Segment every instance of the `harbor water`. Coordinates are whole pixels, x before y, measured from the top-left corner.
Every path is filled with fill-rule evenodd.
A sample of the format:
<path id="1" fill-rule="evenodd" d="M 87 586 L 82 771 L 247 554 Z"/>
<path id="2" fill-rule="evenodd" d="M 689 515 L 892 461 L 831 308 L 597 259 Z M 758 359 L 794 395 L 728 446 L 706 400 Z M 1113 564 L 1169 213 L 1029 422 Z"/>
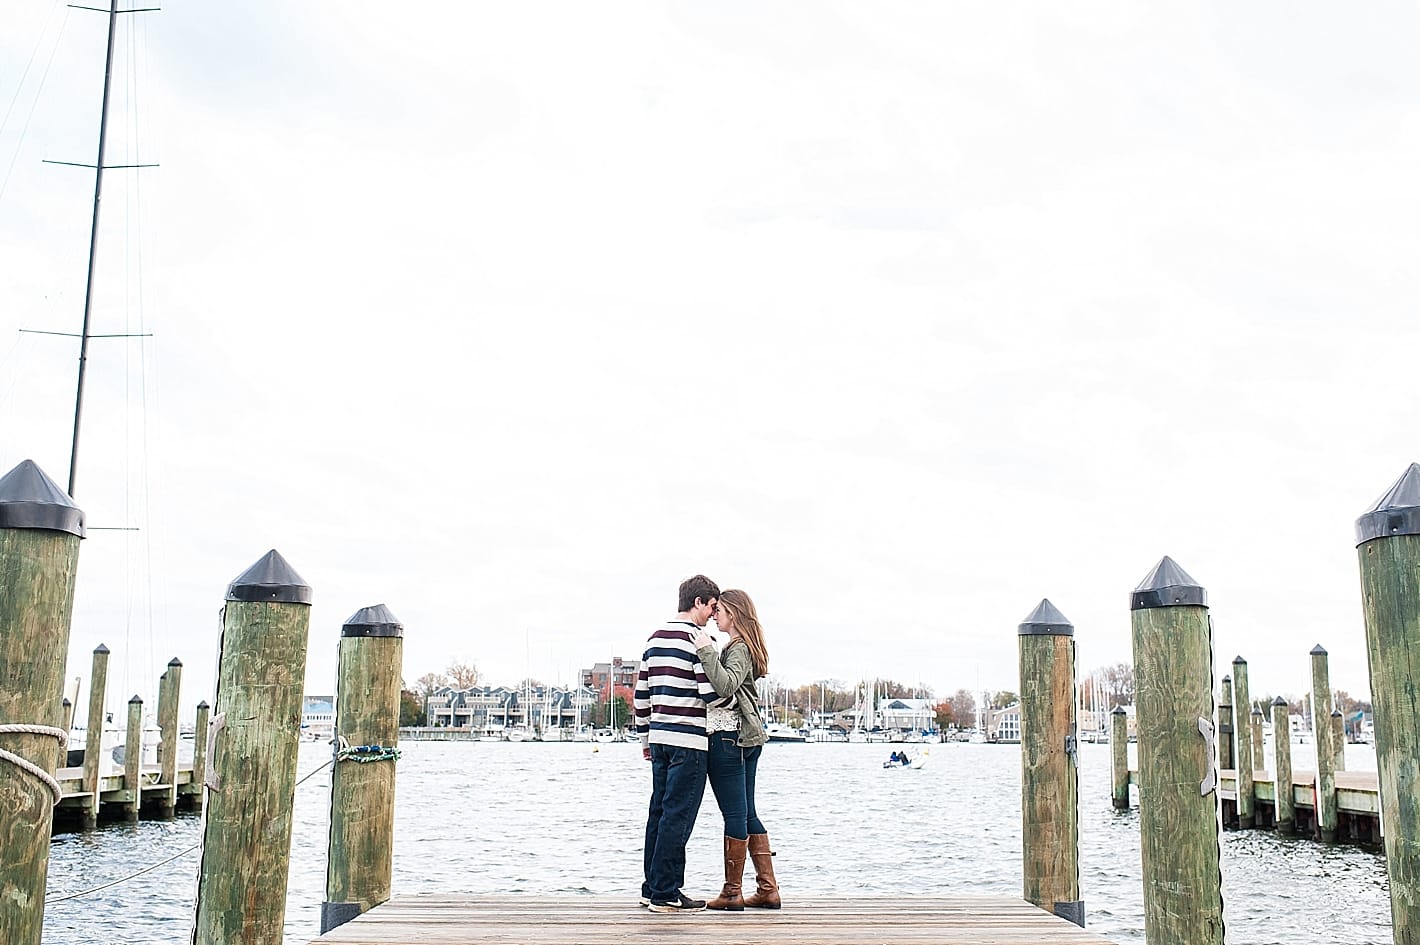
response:
<path id="1" fill-rule="evenodd" d="M 1021 895 L 1020 753 L 1017 745 L 952 744 L 906 746 L 915 757 L 928 749 L 928 763 L 920 769 L 884 769 L 881 763 L 898 744 L 776 744 L 767 746 L 760 767 L 758 807 L 777 848 L 776 867 L 788 909 L 796 895 Z M 649 772 L 636 744 L 405 742 L 398 775 L 394 861 L 394 893 L 510 893 L 638 897 Z M 1223 833 L 1222 866 L 1227 941 L 1239 945 L 1324 941 L 1338 945 L 1380 945 L 1391 940 L 1385 864 L 1380 851 L 1285 838 L 1260 830 Z M 53 841 L 44 940 L 47 945 L 130 942 L 175 945 L 189 940 L 198 855 L 195 851 L 129 882 L 72 900 L 54 901 L 166 859 L 201 840 L 201 816 L 181 813 L 176 821 L 104 826 L 95 832 L 58 834 Z M 1110 805 L 1109 745 L 1080 746 L 1081 887 L 1089 926 L 1120 944 L 1144 942 L 1137 810 L 1116 813 Z M 318 935 L 324 876 L 330 768 L 323 769 L 297 788 L 285 945 L 307 942 Z M 688 853 L 687 892 L 703 897 L 719 891 L 722 825 L 709 790 Z M 327 745 L 303 744 L 300 772 L 312 772 L 330 757 Z M 1348 746 L 1348 769 L 1374 768 L 1374 755 L 1367 746 Z M 1310 767 L 1311 745 L 1294 745 L 1294 765 Z M 752 914 L 724 916 L 725 922 L 754 922 Z"/>

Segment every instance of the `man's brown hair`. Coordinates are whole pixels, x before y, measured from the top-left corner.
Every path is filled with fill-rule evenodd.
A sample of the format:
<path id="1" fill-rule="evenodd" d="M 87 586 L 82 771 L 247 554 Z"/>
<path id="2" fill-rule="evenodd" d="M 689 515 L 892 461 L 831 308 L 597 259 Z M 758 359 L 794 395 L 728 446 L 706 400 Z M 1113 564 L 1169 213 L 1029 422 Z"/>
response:
<path id="1" fill-rule="evenodd" d="M 695 607 L 697 597 L 701 602 L 706 603 L 719 597 L 720 591 L 717 585 L 709 578 L 702 574 L 698 574 L 683 581 L 679 588 L 679 596 L 678 613 L 687 613 Z"/>

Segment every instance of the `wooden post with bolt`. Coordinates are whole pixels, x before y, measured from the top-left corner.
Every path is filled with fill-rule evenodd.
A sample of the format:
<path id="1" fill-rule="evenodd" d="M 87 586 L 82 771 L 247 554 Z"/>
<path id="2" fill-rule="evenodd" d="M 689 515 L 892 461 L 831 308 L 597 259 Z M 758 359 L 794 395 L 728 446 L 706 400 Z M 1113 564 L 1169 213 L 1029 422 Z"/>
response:
<path id="1" fill-rule="evenodd" d="M 1222 945 L 1224 934 L 1219 860 L 1218 779 L 1216 766 L 1211 634 L 1205 591 L 1178 564 L 1165 556 L 1131 595 L 1133 653 L 1136 679 L 1136 712 L 1145 924 L 1147 945 Z"/>
<path id="2" fill-rule="evenodd" d="M 274 549 L 232 582 L 227 590 L 210 753 L 202 854 L 199 871 L 193 945 L 264 945 L 282 940 L 288 879 L 294 796 L 310 610 L 311 589 Z"/>
<path id="3" fill-rule="evenodd" d="M 1073 625 L 1046 599 L 1018 626 L 1020 693 L 1024 899 L 1082 927 L 1086 922 L 1079 884 L 1077 733 L 1075 729 L 1075 679 Z"/>
<path id="4" fill-rule="evenodd" d="M 136 694 L 129 700 L 125 746 L 123 786 L 125 801 L 120 807 L 127 821 L 138 821 L 141 814 L 142 792 L 143 714 L 143 700 Z"/>
<path id="5" fill-rule="evenodd" d="M 67 744 L 67 731 L 60 729 L 60 704 L 53 696 L 62 691 L 72 617 L 79 544 L 85 533 L 84 515 L 73 502 L 34 462 L 26 460 L 0 478 L 0 773 L 0 928 L 0 941 L 10 945 L 38 945 L 41 939 L 53 811 L 60 798 L 54 776 L 59 748 Z"/>
<path id="6" fill-rule="evenodd" d="M 1394 942 L 1398 945 L 1420 944 L 1420 791 L 1416 791 L 1416 770 L 1420 752 L 1420 704 L 1415 697 L 1420 688 L 1420 464 L 1412 464 L 1396 483 L 1355 523 L 1371 690 L 1375 714 L 1375 744 Z"/>
<path id="7" fill-rule="evenodd" d="M 321 927 L 323 934 L 390 898 L 391 892 L 396 767 L 392 756 L 398 739 L 403 627 L 384 604 L 358 610 L 343 626 L 339 649 L 335 733 L 338 746 L 384 748 L 378 755 L 388 760 L 359 763 L 360 757 L 338 758 L 332 775 L 326 899 L 322 904 Z"/>
<path id="8" fill-rule="evenodd" d="M 1325 843 L 1335 842 L 1338 824 L 1338 802 L 1336 793 L 1334 772 L 1335 754 L 1333 742 L 1332 705 L 1327 651 L 1319 643 L 1311 650 L 1312 680 L 1312 715 L 1316 754 L 1316 771 L 1314 785 L 1314 806 L 1317 836 Z"/>
<path id="9" fill-rule="evenodd" d="M 182 664 L 179 659 L 173 658 L 160 679 L 159 696 L 157 719 L 160 731 L 160 740 L 158 748 L 158 760 L 160 767 L 159 782 L 167 787 L 158 798 L 158 815 L 163 818 L 170 818 L 175 815 L 177 791 L 178 706 L 180 697 Z"/>
<path id="10" fill-rule="evenodd" d="M 82 790 L 85 795 L 82 818 L 83 826 L 90 829 L 96 826 L 100 807 L 100 788 L 102 737 L 107 718 L 105 707 L 108 662 L 110 650 L 101 643 L 92 653 L 91 683 L 86 721 L 85 743 L 82 772 Z"/>
<path id="11" fill-rule="evenodd" d="M 190 794 L 192 810 L 199 811 L 203 808 L 204 787 L 206 772 L 206 748 L 208 736 L 210 707 L 205 700 L 199 702 L 196 708 L 196 715 L 194 731 L 192 768 L 190 784 L 192 789 Z"/>

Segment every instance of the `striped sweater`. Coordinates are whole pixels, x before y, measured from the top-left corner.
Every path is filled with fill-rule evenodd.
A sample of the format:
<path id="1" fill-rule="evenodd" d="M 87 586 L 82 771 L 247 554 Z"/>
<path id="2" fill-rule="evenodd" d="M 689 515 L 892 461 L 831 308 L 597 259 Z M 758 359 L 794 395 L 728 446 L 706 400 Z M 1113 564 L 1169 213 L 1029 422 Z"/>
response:
<path id="1" fill-rule="evenodd" d="M 695 625 L 684 621 L 670 621 L 652 634 L 641 660 L 634 697 L 636 731 L 644 747 L 652 743 L 683 747 L 704 751 L 709 749 L 706 731 L 706 705 L 720 700 L 705 674 L 692 642 Z"/>

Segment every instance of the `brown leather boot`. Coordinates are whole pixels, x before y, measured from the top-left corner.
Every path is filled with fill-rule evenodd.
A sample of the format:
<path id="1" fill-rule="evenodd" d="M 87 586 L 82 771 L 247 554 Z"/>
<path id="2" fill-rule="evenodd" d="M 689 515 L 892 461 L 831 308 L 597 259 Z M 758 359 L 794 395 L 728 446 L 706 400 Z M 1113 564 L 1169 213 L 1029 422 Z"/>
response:
<path id="1" fill-rule="evenodd" d="M 749 856 L 753 863 L 756 875 L 757 891 L 743 899 L 744 906 L 777 909 L 781 908 L 781 900 L 775 876 L 772 858 L 774 854 L 771 850 L 767 833 L 759 834 L 751 833 L 747 842 Z"/>
<path id="2" fill-rule="evenodd" d="M 748 841 L 725 836 L 724 841 L 724 862 L 725 882 L 720 895 L 707 903 L 707 909 L 733 911 L 744 911 L 744 902 L 742 895 L 742 880 Z"/>

